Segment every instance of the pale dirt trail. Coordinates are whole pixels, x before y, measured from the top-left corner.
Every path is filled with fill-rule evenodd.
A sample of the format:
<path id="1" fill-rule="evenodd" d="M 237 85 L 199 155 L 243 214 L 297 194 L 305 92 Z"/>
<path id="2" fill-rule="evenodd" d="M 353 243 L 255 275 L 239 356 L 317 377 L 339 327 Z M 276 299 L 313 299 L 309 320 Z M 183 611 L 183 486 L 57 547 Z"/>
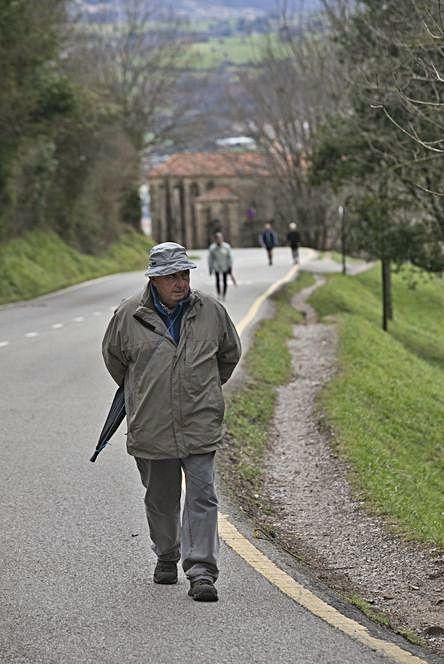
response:
<path id="1" fill-rule="evenodd" d="M 336 369 L 337 335 L 335 326 L 318 323 L 313 309 L 306 302 L 312 291 L 323 283 L 322 277 L 317 276 L 315 286 L 304 290 L 294 298 L 293 305 L 304 313 L 305 325 L 295 325 L 294 337 L 290 342 L 295 378 L 290 384 L 279 389 L 278 403 L 271 429 L 271 437 L 265 461 L 264 500 L 272 509 L 272 515 L 265 518 L 266 524 L 286 547 L 306 560 L 322 580 L 341 591 L 354 591 L 367 600 L 375 610 L 381 610 L 388 614 L 396 628 L 407 627 L 426 639 L 436 651 L 443 653 L 444 622 L 443 617 L 444 595 L 444 561 L 436 549 L 405 542 L 389 532 L 382 520 L 365 512 L 361 502 L 352 492 L 348 479 L 348 467 L 335 454 L 331 436 L 321 425 L 317 399 L 322 388 L 332 377 Z"/>

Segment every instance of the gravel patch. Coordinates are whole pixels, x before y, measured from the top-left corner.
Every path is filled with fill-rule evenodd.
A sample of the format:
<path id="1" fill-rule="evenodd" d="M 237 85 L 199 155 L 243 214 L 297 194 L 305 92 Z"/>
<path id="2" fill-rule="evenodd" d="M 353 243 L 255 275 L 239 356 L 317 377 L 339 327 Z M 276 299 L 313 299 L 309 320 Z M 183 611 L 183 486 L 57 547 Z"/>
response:
<path id="1" fill-rule="evenodd" d="M 350 487 L 348 466 L 336 455 L 331 435 L 321 424 L 317 401 L 321 388 L 334 376 L 337 347 L 337 332 L 335 326 L 317 323 L 314 310 L 305 302 L 313 290 L 323 283 L 322 277 L 316 276 L 317 284 L 295 296 L 293 304 L 304 313 L 305 325 L 295 326 L 294 337 L 290 343 L 295 375 L 294 381 L 278 390 L 278 403 L 270 435 L 270 445 L 264 461 L 263 501 L 269 509 L 269 515 L 264 517 L 265 525 L 288 550 L 305 560 L 321 579 L 337 590 L 347 593 L 354 592 L 371 604 L 374 609 L 386 612 L 395 628 L 408 628 L 426 640 L 435 652 L 444 653 L 444 560 L 437 549 L 405 541 L 391 532 L 384 520 L 365 511 L 362 503 Z"/>

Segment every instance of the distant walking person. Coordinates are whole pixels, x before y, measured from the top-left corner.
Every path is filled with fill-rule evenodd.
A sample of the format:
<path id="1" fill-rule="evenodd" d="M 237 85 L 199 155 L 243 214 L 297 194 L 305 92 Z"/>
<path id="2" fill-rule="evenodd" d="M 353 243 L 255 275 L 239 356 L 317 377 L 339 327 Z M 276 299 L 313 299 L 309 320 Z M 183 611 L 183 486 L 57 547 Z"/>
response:
<path id="1" fill-rule="evenodd" d="M 276 232 L 272 228 L 271 223 L 266 223 L 263 231 L 260 236 L 260 240 L 261 244 L 266 250 L 268 258 L 268 262 L 271 267 L 273 260 L 272 252 L 273 254 L 273 249 L 277 244 L 278 241 Z"/>
<path id="2" fill-rule="evenodd" d="M 294 263 L 297 264 L 299 261 L 299 248 L 301 240 L 299 232 L 298 232 L 296 224 L 293 222 L 289 224 L 289 231 L 287 234 L 287 242 L 291 249 L 292 258 Z"/>
<path id="3" fill-rule="evenodd" d="M 225 242 L 222 233 L 218 232 L 214 237 L 215 242 L 211 244 L 209 248 L 208 261 L 209 271 L 210 275 L 215 274 L 217 294 L 219 298 L 225 299 L 227 290 L 227 279 L 228 275 L 231 275 L 233 262 L 232 255 L 231 246 Z"/>

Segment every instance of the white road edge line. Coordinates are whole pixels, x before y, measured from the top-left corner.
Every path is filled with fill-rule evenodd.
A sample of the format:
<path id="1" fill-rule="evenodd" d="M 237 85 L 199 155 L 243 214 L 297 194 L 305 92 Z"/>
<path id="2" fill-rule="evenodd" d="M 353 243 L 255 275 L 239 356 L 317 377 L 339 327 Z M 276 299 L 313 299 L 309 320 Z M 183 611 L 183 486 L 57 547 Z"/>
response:
<path id="1" fill-rule="evenodd" d="M 1 342 L 0 343 L 0 347 L 7 347 L 5 346 L 9 345 L 9 341 L 3 341 Z"/>

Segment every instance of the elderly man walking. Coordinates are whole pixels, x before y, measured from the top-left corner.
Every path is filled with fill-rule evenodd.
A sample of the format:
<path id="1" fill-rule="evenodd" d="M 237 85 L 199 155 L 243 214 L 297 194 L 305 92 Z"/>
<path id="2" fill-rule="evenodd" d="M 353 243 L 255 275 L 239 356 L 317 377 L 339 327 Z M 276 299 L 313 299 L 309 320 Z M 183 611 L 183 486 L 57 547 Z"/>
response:
<path id="1" fill-rule="evenodd" d="M 107 329 L 103 342 L 103 356 L 110 374 L 119 385 L 124 385 L 127 420 L 127 451 L 134 457 L 145 489 L 145 506 L 153 548 L 158 558 L 154 573 L 154 583 L 177 584 L 177 563 L 182 557 L 182 566 L 190 583 L 189 595 L 196 601 L 217 601 L 218 597 L 214 584 L 218 576 L 218 562 L 217 499 L 214 483 L 214 455 L 221 443 L 224 402 L 221 386 L 229 379 L 240 358 L 240 341 L 234 326 L 224 307 L 211 297 L 190 289 L 190 270 L 196 267 L 180 244 L 168 242 L 154 246 L 149 254 L 148 284 L 144 291 L 123 301 L 116 311 Z M 181 481 L 182 469 L 185 477 L 186 491 L 182 519 L 180 513 Z"/>

